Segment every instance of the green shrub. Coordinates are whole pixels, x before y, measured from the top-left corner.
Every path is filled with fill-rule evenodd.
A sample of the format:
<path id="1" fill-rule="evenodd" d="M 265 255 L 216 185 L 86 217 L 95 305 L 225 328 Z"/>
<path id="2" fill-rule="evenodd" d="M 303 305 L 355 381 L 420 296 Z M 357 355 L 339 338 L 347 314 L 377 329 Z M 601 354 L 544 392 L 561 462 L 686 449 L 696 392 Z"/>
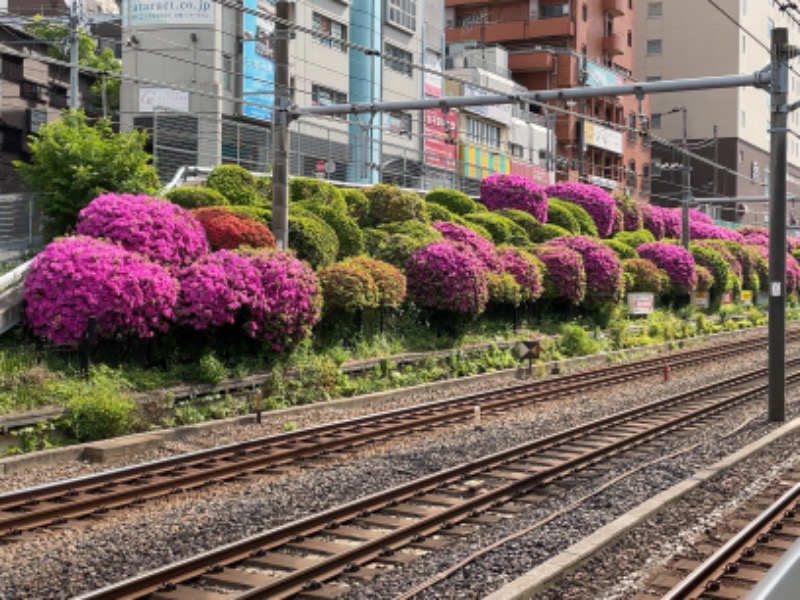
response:
<path id="1" fill-rule="evenodd" d="M 563 356 L 568 357 L 574 357 L 592 355 L 598 353 L 602 348 L 602 344 L 591 336 L 585 329 L 576 324 L 563 324 L 560 328 L 560 335 L 557 345 L 558 352 Z"/>
<path id="2" fill-rule="evenodd" d="M 335 186 L 329 182 L 321 179 L 296 177 L 290 180 L 289 187 L 289 197 L 291 201 L 312 200 L 327 206 L 343 214 L 347 213 L 347 204 L 341 191 Z"/>
<path id="3" fill-rule="evenodd" d="M 635 249 L 641 245 L 655 241 L 655 238 L 649 230 L 644 229 L 640 229 L 636 231 L 622 231 L 614 235 L 612 239 L 615 239 Z"/>
<path id="4" fill-rule="evenodd" d="M 172 190 L 165 195 L 166 199 L 184 208 L 189 209 L 214 206 L 225 206 L 229 204 L 228 200 L 220 193 L 216 190 L 208 187 L 200 186 L 184 186 Z"/>
<path id="5" fill-rule="evenodd" d="M 259 221 L 269 228 L 272 228 L 272 213 L 271 209 L 258 206 L 231 206 L 227 209 L 235 213 L 251 217 Z"/>
<path id="6" fill-rule="evenodd" d="M 417 250 L 426 246 L 427 243 L 407 234 L 390 234 L 386 232 L 378 230 L 366 230 L 368 253 L 374 258 L 388 263 L 402 270 L 405 270 L 406 264 L 411 255 Z M 371 233 L 374 231 L 378 233 Z"/>
<path id="7" fill-rule="evenodd" d="M 600 241 L 613 250 L 619 259 L 629 259 L 638 258 L 638 252 L 632 247 L 616 239 L 604 239 Z"/>
<path id="8" fill-rule="evenodd" d="M 196 367 L 195 377 L 198 382 L 209 384 L 217 384 L 226 378 L 228 374 L 227 369 L 224 364 L 216 355 L 213 351 L 207 351 L 199 360 Z"/>
<path id="9" fill-rule="evenodd" d="M 364 252 L 364 235 L 355 220 L 344 211 L 337 210 L 330 205 L 318 200 L 307 200 L 296 203 L 296 206 L 304 208 L 324 221 L 335 231 L 339 244 L 339 259 L 351 256 L 356 256 Z"/>
<path id="10" fill-rule="evenodd" d="M 503 209 L 497 212 L 505 217 L 510 219 L 524 230 L 529 238 L 531 239 L 540 224 L 538 220 L 529 213 L 518 209 Z"/>
<path id="11" fill-rule="evenodd" d="M 556 198 L 550 198 L 548 202 L 547 217 L 547 223 L 564 228 L 572 234 L 576 235 L 582 232 L 577 219 L 566 206 L 566 202 Z"/>
<path id="12" fill-rule="evenodd" d="M 569 211 L 577 221 L 580 228 L 580 233 L 587 236 L 598 237 L 598 232 L 597 227 L 594 221 L 587 211 L 581 206 L 570 201 L 558 199 L 564 207 Z M 550 203 L 553 199 L 549 199 Z"/>
<path id="13" fill-rule="evenodd" d="M 622 260 L 622 264 L 626 285 L 626 291 L 631 292 L 650 292 L 655 294 L 659 294 L 669 286 L 669 278 L 667 274 L 656 266 L 652 261 L 646 259 L 636 258 Z"/>
<path id="14" fill-rule="evenodd" d="M 206 186 L 219 192 L 233 205 L 261 205 L 261 198 L 256 186 L 256 178 L 246 169 L 236 164 L 224 164 L 216 167 L 210 172 L 206 181 Z"/>
<path id="15" fill-rule="evenodd" d="M 273 184 L 271 176 L 264 176 L 256 179 L 255 187 L 261 199 L 261 203 L 268 206 L 271 205 L 273 194 Z"/>
<path id="16" fill-rule="evenodd" d="M 472 213 L 464 217 L 468 222 L 476 224 L 486 229 L 490 234 L 493 242 L 498 245 L 506 243 L 519 246 L 527 244 L 531 241 L 525 230 L 510 219 L 500 214 L 492 212 L 484 213 Z"/>
<path id="17" fill-rule="evenodd" d="M 369 308 L 376 308 L 379 304 L 379 290 L 373 278 L 367 270 L 354 263 L 346 262 L 340 262 L 328 266 L 320 270 L 318 274 L 323 297 L 323 307 L 325 312 L 329 314 L 333 311 L 357 312 Z"/>
<path id="18" fill-rule="evenodd" d="M 369 226 L 370 201 L 367 197 L 361 190 L 352 188 L 346 188 L 340 190 L 346 203 L 348 215 L 355 220 L 362 227 Z"/>
<path id="19" fill-rule="evenodd" d="M 728 288 L 731 271 L 726 261 L 721 254 L 717 250 L 704 246 L 699 245 L 695 243 L 691 243 L 689 249 L 696 263 L 709 269 L 715 281 L 709 290 L 710 298 L 710 309 L 714 311 L 718 310 L 722 293 Z"/>
<path id="20" fill-rule="evenodd" d="M 463 220 L 459 216 L 452 212 L 442 205 L 430 202 L 426 202 L 425 206 L 425 210 L 428 216 L 430 222 L 436 222 L 438 221 L 455 223 L 458 219 Z"/>
<path id="21" fill-rule="evenodd" d="M 443 188 L 437 188 L 428 192 L 425 196 L 425 202 L 441 205 L 454 214 L 463 216 L 476 211 L 476 202 L 466 194 L 458 190 Z"/>
<path id="22" fill-rule="evenodd" d="M 563 228 L 556 225 L 548 224 L 550 223 L 544 224 L 537 223 L 537 226 L 530 238 L 533 243 L 539 244 L 558 237 L 567 236 L 571 235 L 570 232 Z"/>
<path id="23" fill-rule="evenodd" d="M 431 225 L 417 221 L 401 221 L 378 226 L 379 230 L 384 231 L 391 235 L 398 234 L 409 236 L 422 245 L 426 245 L 443 239 L 442 234 Z"/>
<path id="24" fill-rule="evenodd" d="M 489 301 L 495 304 L 503 304 L 515 306 L 519 305 L 522 300 L 522 291 L 521 287 L 512 274 L 507 272 L 501 273 L 488 273 L 487 278 L 489 293 Z"/>
<path id="25" fill-rule="evenodd" d="M 317 217 L 310 214 L 304 215 L 289 215 L 289 247 L 296 252 L 298 258 L 307 261 L 315 270 L 333 263 L 339 252 L 339 243 L 335 232 L 329 225 Z"/>
<path id="26" fill-rule="evenodd" d="M 383 184 L 378 184 L 365 189 L 364 192 L 370 202 L 370 212 L 369 221 L 372 226 L 399 221 L 414 220 L 425 221 L 424 201 L 416 193 L 403 191 L 399 187 Z"/>
<path id="27" fill-rule="evenodd" d="M 93 370 L 88 381 L 65 381 L 50 391 L 65 405 L 66 411 L 58 424 L 68 436 L 79 442 L 84 442 L 110 438 L 128 434 L 134 431 L 137 423 L 136 402 L 126 394 L 125 386 L 118 380 L 114 378 L 105 370 Z"/>

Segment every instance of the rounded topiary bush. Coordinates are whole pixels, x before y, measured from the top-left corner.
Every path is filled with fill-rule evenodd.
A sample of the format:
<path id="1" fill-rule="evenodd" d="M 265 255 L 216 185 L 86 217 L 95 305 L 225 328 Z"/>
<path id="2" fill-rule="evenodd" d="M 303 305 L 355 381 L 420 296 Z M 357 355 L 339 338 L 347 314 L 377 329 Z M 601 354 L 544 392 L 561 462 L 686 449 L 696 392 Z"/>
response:
<path id="1" fill-rule="evenodd" d="M 186 210 L 173 203 L 143 195 L 136 195 L 107 193 L 96 198 L 79 212 L 76 234 L 111 240 L 128 250 L 141 253 L 154 261 L 166 266 L 183 266 L 189 264 L 209 251 L 205 232 L 199 222 Z"/>
<path id="2" fill-rule="evenodd" d="M 659 295 L 669 284 L 668 276 L 651 261 L 646 259 L 638 258 L 632 258 L 621 261 L 625 277 L 626 291 L 631 292 L 647 292 Z"/>
<path id="3" fill-rule="evenodd" d="M 500 264 L 497 255 L 495 245 L 491 242 L 467 228 L 457 224 L 440 222 L 434 222 L 433 227 L 440 232 L 445 239 L 454 243 L 463 245 L 469 252 L 473 253 L 488 270 L 494 272 L 499 272 L 500 268 Z"/>
<path id="4" fill-rule="evenodd" d="M 586 291 L 586 275 L 583 263 L 583 259 L 580 253 L 565 246 L 545 244 L 535 248 L 534 253 L 537 258 L 541 260 L 546 267 L 544 275 L 544 292 L 543 297 L 549 299 L 562 299 L 574 305 L 578 305 L 583 301 Z"/>
<path id="5" fill-rule="evenodd" d="M 532 237 L 540 224 L 533 216 L 526 212 L 515 209 L 501 209 L 498 213 L 511 220 L 522 228 L 531 241 Z"/>
<path id="6" fill-rule="evenodd" d="M 598 186 L 572 182 L 567 183 L 559 183 L 549 186 L 545 190 L 548 197 L 553 197 L 572 202 L 580 206 L 586 210 L 596 226 L 599 237 L 606 238 L 612 236 L 616 208 L 616 204 L 612 196 Z"/>
<path id="7" fill-rule="evenodd" d="M 580 230 L 580 234 L 592 237 L 599 237 L 597 226 L 592 218 L 585 208 L 571 201 L 566 200 L 562 200 L 563 206 L 571 213 L 578 223 Z M 553 200 L 552 197 L 549 202 Z M 555 200 L 559 200 L 557 197 Z"/>
<path id="8" fill-rule="evenodd" d="M 613 239 L 606 239 L 602 240 L 602 243 L 611 249 L 617 256 L 620 260 L 638 258 L 638 254 L 635 249 L 635 248 L 616 239 L 612 238 Z"/>
<path id="9" fill-rule="evenodd" d="M 650 232 L 656 241 L 664 238 L 666 230 L 664 216 L 666 209 L 653 205 L 643 205 L 641 209 L 643 217 L 644 229 Z"/>
<path id="10" fill-rule="evenodd" d="M 565 246 L 580 253 L 583 259 L 584 268 L 586 275 L 586 301 L 596 306 L 607 303 L 614 303 L 619 301 L 624 290 L 624 281 L 621 264 L 615 253 L 599 240 L 583 236 L 568 236 L 551 240 L 547 245 Z"/>
<path id="11" fill-rule="evenodd" d="M 689 208 L 689 215 L 690 223 L 692 222 L 705 223 L 710 225 L 714 224 L 713 218 L 709 215 L 700 211 L 700 210 L 693 208 Z M 679 212 L 683 209 L 674 209 Z"/>
<path id="12" fill-rule="evenodd" d="M 291 201 L 299 201 L 310 200 L 328 207 L 343 214 L 347 213 L 347 204 L 341 191 L 335 186 L 327 181 L 315 178 L 294 177 L 289 181 L 289 197 Z"/>
<path id="13" fill-rule="evenodd" d="M 364 235 L 356 221 L 343 210 L 336 210 L 332 204 L 326 204 L 317 200 L 308 200 L 297 203 L 301 206 L 321 219 L 331 227 L 336 234 L 339 244 L 339 258 L 359 255 L 364 252 Z"/>
<path id="14" fill-rule="evenodd" d="M 631 232 L 642 229 L 644 222 L 642 211 L 640 205 L 629 196 L 626 195 L 621 197 L 615 197 L 615 201 L 617 208 L 623 216 L 622 231 Z"/>
<path id="15" fill-rule="evenodd" d="M 263 291 L 260 284 L 258 271 L 248 258 L 228 250 L 221 250 L 207 255 L 181 271 L 178 276 L 180 287 L 176 312 L 180 323 L 198 330 L 204 330 L 228 324 L 234 324 L 241 315 L 246 307 L 251 308 L 264 302 Z"/>
<path id="16" fill-rule="evenodd" d="M 355 220 L 362 227 L 369 226 L 370 200 L 361 190 L 352 188 L 345 188 L 340 190 L 345 201 L 348 215 Z"/>
<path id="17" fill-rule="evenodd" d="M 199 219 L 206 233 L 211 250 L 229 249 L 230 250 L 245 246 L 256 248 L 267 248 L 275 246 L 275 238 L 269 229 L 260 221 L 245 215 L 229 212 L 230 213 L 217 215 L 210 218 L 203 218 Z"/>
<path id="18" fill-rule="evenodd" d="M 634 231 L 625 231 L 615 234 L 614 239 L 619 241 L 635 249 L 639 246 L 643 244 L 655 241 L 655 238 L 651 232 L 645 229 L 641 229 Z"/>
<path id="19" fill-rule="evenodd" d="M 426 246 L 431 241 L 422 239 L 403 233 L 391 233 L 378 229 L 364 229 L 367 253 L 374 258 L 388 263 L 398 268 L 403 269 L 410 256 L 417 250 Z"/>
<path id="20" fill-rule="evenodd" d="M 339 262 L 328 266 L 320 270 L 318 274 L 323 298 L 323 308 L 325 312 L 337 311 L 356 312 L 379 306 L 379 290 L 373 278 L 367 270 L 355 264 L 348 262 Z"/>
<path id="21" fill-rule="evenodd" d="M 498 249 L 498 255 L 501 265 L 502 271 L 511 275 L 520 287 L 520 301 L 524 302 L 538 299 L 543 294 L 543 264 L 531 254 L 519 248 L 511 246 L 504 246 Z"/>
<path id="22" fill-rule="evenodd" d="M 501 273 L 487 273 L 487 282 L 489 294 L 489 302 L 493 304 L 504 304 L 514 306 L 518 306 L 522 301 L 522 291 L 520 285 L 510 273 L 503 272 Z"/>
<path id="23" fill-rule="evenodd" d="M 714 277 L 711 271 L 707 268 L 701 265 L 696 265 L 695 270 L 697 283 L 696 284 L 696 291 L 703 292 L 709 292 L 714 284 Z"/>
<path id="24" fill-rule="evenodd" d="M 510 219 L 498 213 L 487 212 L 485 213 L 474 213 L 466 215 L 464 219 L 471 223 L 478 225 L 489 231 L 493 242 L 499 244 L 526 245 L 530 243 L 530 239 L 525 230 Z"/>
<path id="25" fill-rule="evenodd" d="M 548 216 L 547 223 L 561 227 L 570 233 L 576 235 L 582 232 L 577 220 L 570 210 L 566 206 L 567 203 L 556 198 L 551 198 L 548 202 Z"/>
<path id="26" fill-rule="evenodd" d="M 396 267 L 386 262 L 363 256 L 346 259 L 345 263 L 354 265 L 367 271 L 372 277 L 378 289 L 378 301 L 380 306 L 394 308 L 400 306 L 405 299 L 407 291 L 407 284 L 405 275 Z"/>
<path id="27" fill-rule="evenodd" d="M 202 186 L 184 186 L 172 190 L 166 194 L 166 199 L 184 208 L 189 209 L 214 206 L 223 206 L 229 204 L 228 200 L 216 190 Z"/>
<path id="28" fill-rule="evenodd" d="M 712 304 L 717 306 L 723 292 L 727 291 L 732 273 L 728 264 L 721 254 L 712 248 L 694 242 L 690 246 L 690 251 L 695 262 L 695 265 L 701 265 L 710 270 L 715 282 L 709 290 Z"/>
<path id="29" fill-rule="evenodd" d="M 681 239 L 682 235 L 682 216 L 680 210 L 662 208 L 662 215 L 664 226 L 664 237 L 671 239 Z"/>
<path id="30" fill-rule="evenodd" d="M 667 273 L 670 280 L 670 292 L 679 295 L 691 294 L 695 287 L 696 282 L 695 269 L 695 262 L 690 252 L 681 246 L 658 241 L 641 245 L 636 249 L 641 258 L 650 260 Z"/>
<path id="31" fill-rule="evenodd" d="M 33 333 L 57 344 L 77 346 L 86 334 L 90 319 L 94 319 L 96 334 L 100 337 L 113 337 L 119 334 L 147 338 L 158 332 L 166 331 L 174 320 L 174 310 L 178 293 L 178 283 L 165 268 L 152 262 L 113 243 L 84 236 L 57 239 L 51 243 L 34 260 L 24 283 L 25 318 Z"/>
<path id="32" fill-rule="evenodd" d="M 272 212 L 269 208 L 253 206 L 231 206 L 227 209 L 233 213 L 247 216 L 256 219 L 270 229 L 272 224 Z"/>
<path id="33" fill-rule="evenodd" d="M 369 222 L 373 225 L 378 225 L 397 221 L 416 220 L 423 221 L 425 217 L 424 202 L 416 193 L 403 191 L 399 187 L 383 184 L 377 184 L 363 190 L 370 202 Z"/>
<path id="34" fill-rule="evenodd" d="M 550 240 L 557 238 L 571 235 L 569 231 L 559 226 L 548 223 L 538 223 L 534 231 L 530 234 L 530 238 L 533 243 L 538 244 L 544 243 Z"/>
<path id="35" fill-rule="evenodd" d="M 443 239 L 442 235 L 436 228 L 429 224 L 417 221 L 401 221 L 381 225 L 377 228 L 392 235 L 398 234 L 410 236 L 421 244 L 426 245 Z"/>
<path id="36" fill-rule="evenodd" d="M 523 176 L 504 174 L 495 174 L 482 179 L 480 186 L 481 202 L 490 210 L 495 211 L 508 208 L 521 210 L 530 214 L 539 221 L 543 223 L 547 221 L 547 197 L 542 188 Z"/>
<path id="37" fill-rule="evenodd" d="M 453 222 L 463 222 L 462 218 L 449 210 L 443 205 L 432 203 L 426 201 L 425 208 L 426 213 L 430 222 L 438 221 Z"/>
<path id="38" fill-rule="evenodd" d="M 476 206 L 475 201 L 463 192 L 458 190 L 443 188 L 436 188 L 428 192 L 425 196 L 425 202 L 441 205 L 454 214 L 463 216 L 475 211 Z"/>
<path id="39" fill-rule="evenodd" d="M 769 231 L 765 228 L 757 226 L 746 226 L 736 229 L 738 233 L 745 238 L 745 243 L 751 245 L 759 245 L 769 247 Z"/>
<path id="40" fill-rule="evenodd" d="M 257 205 L 262 203 L 261 195 L 257 187 L 257 180 L 246 168 L 233 164 L 224 164 L 216 167 L 209 173 L 206 182 L 206 186 L 219 192 L 233 205 Z"/>
<path id="41" fill-rule="evenodd" d="M 483 312 L 488 301 L 488 292 L 487 271 L 484 265 L 473 252 L 447 241 L 432 244 L 413 253 L 406 265 L 406 273 L 409 296 L 417 305 L 431 309 L 456 313 L 461 315 L 476 316 Z"/>
<path id="42" fill-rule="evenodd" d="M 296 252 L 298 258 L 307 261 L 315 270 L 335 262 L 339 252 L 339 243 L 335 231 L 326 223 L 312 214 L 300 215 L 289 214 L 289 247 Z"/>
<path id="43" fill-rule="evenodd" d="M 713 239 L 734 241 L 741 244 L 745 243 L 745 238 L 736 231 L 728 228 L 711 224 L 700 222 L 690 222 L 690 239 L 694 240 L 703 239 Z"/>

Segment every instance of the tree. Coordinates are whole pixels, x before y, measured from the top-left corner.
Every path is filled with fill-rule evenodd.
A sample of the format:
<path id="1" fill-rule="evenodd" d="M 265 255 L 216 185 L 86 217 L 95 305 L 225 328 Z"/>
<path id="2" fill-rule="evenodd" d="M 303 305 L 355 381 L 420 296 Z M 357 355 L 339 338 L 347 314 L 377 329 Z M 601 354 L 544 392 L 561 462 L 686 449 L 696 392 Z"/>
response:
<path id="1" fill-rule="evenodd" d="M 13 161 L 28 189 L 38 194 L 43 213 L 43 234 L 46 240 L 66 233 L 76 225 L 78 213 L 94 198 L 105 191 L 121 193 L 156 193 L 159 183 L 156 170 L 150 163 L 151 157 L 144 149 L 147 132 L 113 133 L 109 119 L 99 119 L 95 125 L 88 123 L 85 114 L 80 111 L 69 110 L 64 112 L 61 120 L 42 125 L 36 136 L 31 136 L 29 146 L 31 157 L 30 162 Z"/>
<path id="2" fill-rule="evenodd" d="M 113 76 L 100 76 L 96 78 L 90 89 L 95 99 L 101 98 L 105 91 L 105 103 L 104 108 L 112 112 L 119 112 L 119 101 L 120 79 L 112 75 L 121 73 L 121 63 L 110 48 L 105 48 L 98 52 L 97 41 L 84 29 L 79 27 L 78 34 L 78 64 L 106 72 Z M 46 18 L 41 15 L 37 15 L 24 25 L 25 31 L 39 40 L 49 42 L 48 55 L 59 60 L 69 62 L 69 28 L 67 23 Z"/>

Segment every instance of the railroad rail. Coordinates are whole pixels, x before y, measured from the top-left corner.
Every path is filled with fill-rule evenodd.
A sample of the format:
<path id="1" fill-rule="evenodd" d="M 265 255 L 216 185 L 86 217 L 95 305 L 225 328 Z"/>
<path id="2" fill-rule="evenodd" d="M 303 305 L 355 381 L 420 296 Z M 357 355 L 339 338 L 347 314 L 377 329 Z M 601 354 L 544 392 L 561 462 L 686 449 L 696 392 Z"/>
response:
<path id="1" fill-rule="evenodd" d="M 7 493 L 0 495 L 0 536 L 11 536 L 38 527 L 61 524 L 65 520 L 102 512 L 223 481 L 239 479 L 247 475 L 275 473 L 312 458 L 345 452 L 414 432 L 426 431 L 474 419 L 476 406 L 483 415 L 499 414 L 585 390 L 587 386 L 605 386 L 662 373 L 665 368 L 678 369 L 717 360 L 765 345 L 766 341 L 749 339 L 728 344 L 724 348 L 695 350 L 623 364 L 614 365 L 532 383 L 520 384 L 497 391 L 474 394 L 376 414 L 228 445 L 161 460 Z"/>
<path id="2" fill-rule="evenodd" d="M 757 369 L 716 383 L 613 415 L 531 442 L 399 486 L 200 555 L 80 596 L 84 600 L 99 600 L 148 597 L 160 600 L 181 600 L 189 598 L 281 599 L 314 589 L 316 597 L 334 597 L 349 589 L 342 577 L 370 578 L 388 565 L 400 567 L 413 561 L 421 553 L 437 551 L 453 536 L 469 535 L 471 528 L 496 522 L 506 516 L 522 512 L 541 500 L 545 485 L 590 467 L 599 468 L 611 458 L 661 439 L 667 434 L 686 427 L 696 428 L 700 422 L 765 394 L 767 387 L 767 369 Z M 787 382 L 800 381 L 800 358 L 789 362 Z"/>

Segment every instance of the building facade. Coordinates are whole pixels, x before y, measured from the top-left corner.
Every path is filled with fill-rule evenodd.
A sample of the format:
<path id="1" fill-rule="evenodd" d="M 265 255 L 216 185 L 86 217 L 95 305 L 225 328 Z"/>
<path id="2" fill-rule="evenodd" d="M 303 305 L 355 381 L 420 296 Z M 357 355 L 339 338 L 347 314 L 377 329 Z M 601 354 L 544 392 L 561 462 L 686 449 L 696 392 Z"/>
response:
<path id="1" fill-rule="evenodd" d="M 447 0 L 445 19 L 448 48 L 458 45 L 481 47 L 502 46 L 508 51 L 508 63 L 512 78 L 529 90 L 540 90 L 613 85 L 632 81 L 635 45 L 633 0 L 517 0 L 501 1 Z M 555 119 L 556 143 L 554 155 L 559 180 L 580 180 L 597 184 L 611 191 L 623 192 L 639 199 L 648 199 L 650 183 L 650 151 L 648 137 L 640 133 L 647 128 L 649 111 L 647 99 L 640 101 L 632 97 L 612 97 L 565 103 L 549 107 L 532 107 L 533 111 L 549 114 Z"/>
<path id="2" fill-rule="evenodd" d="M 652 1 L 641 2 L 636 14 L 636 28 L 639 33 L 635 73 L 642 80 L 661 80 L 754 73 L 769 65 L 771 34 L 774 27 L 788 28 L 790 44 L 800 43 L 800 29 L 789 11 L 781 11 L 780 3 L 763 1 L 719 0 L 717 9 L 709 3 L 686 0 Z M 653 134 L 671 141 L 679 147 L 683 142 L 683 120 L 685 116 L 687 145 L 691 151 L 721 166 L 716 167 L 697 160 L 691 161 L 691 194 L 696 199 L 706 197 L 752 198 L 768 196 L 770 173 L 770 97 L 765 90 L 749 87 L 654 95 L 651 101 Z M 768 203 L 733 202 L 709 204 L 708 211 L 721 220 L 766 226 L 770 223 Z M 654 181 L 654 202 L 670 205 L 683 193 L 681 173 L 664 169 Z M 788 135 L 788 193 L 800 194 L 800 145 L 796 136 Z M 654 142 L 654 157 L 662 164 L 682 163 L 682 152 Z M 800 97 L 800 76 L 790 71 L 790 104 Z M 800 119 L 796 111 L 789 114 L 789 128 L 796 130 Z M 794 201 L 789 201 L 789 219 L 796 220 Z"/>

